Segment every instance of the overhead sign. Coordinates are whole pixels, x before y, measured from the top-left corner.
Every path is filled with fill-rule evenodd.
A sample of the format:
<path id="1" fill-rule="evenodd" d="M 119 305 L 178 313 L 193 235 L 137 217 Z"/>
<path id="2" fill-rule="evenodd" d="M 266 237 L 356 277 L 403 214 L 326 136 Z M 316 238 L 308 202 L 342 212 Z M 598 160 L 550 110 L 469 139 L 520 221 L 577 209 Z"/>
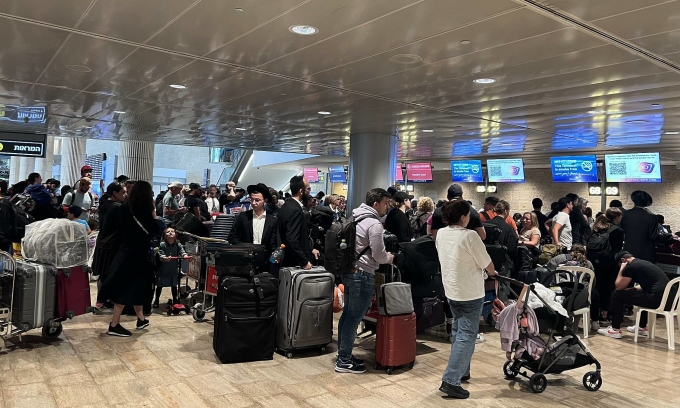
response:
<path id="1" fill-rule="evenodd" d="M 45 123 L 46 119 L 46 107 L 28 107 L 13 105 L 6 105 L 0 104 L 0 121 L 6 121 L 24 123 Z"/>
<path id="2" fill-rule="evenodd" d="M 483 182 L 483 174 L 482 165 L 480 160 L 467 160 L 463 161 L 451 161 L 452 179 L 453 182 Z"/>
<path id="3" fill-rule="evenodd" d="M 573 156 L 551 157 L 551 165 L 553 178 L 553 182 L 598 182 L 596 155 L 589 155 L 587 156 Z"/>
<path id="4" fill-rule="evenodd" d="M 329 173 L 329 178 L 332 183 L 346 183 L 347 181 L 346 175 L 344 171 L 342 172 L 333 172 Z"/>
<path id="5" fill-rule="evenodd" d="M 0 155 L 19 156 L 41 158 L 45 158 L 46 139 L 46 135 L 16 133 L 0 132 Z"/>

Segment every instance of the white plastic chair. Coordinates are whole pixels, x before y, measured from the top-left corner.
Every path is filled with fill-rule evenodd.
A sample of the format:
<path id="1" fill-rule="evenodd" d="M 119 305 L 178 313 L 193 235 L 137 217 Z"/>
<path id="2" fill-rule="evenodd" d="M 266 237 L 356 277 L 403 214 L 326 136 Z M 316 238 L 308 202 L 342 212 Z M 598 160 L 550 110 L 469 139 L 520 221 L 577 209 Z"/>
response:
<path id="1" fill-rule="evenodd" d="M 561 266 L 556 269 L 556 271 L 565 271 L 572 272 L 577 278 L 579 283 L 586 284 L 587 282 L 588 294 L 588 300 L 589 306 L 572 311 L 574 316 L 581 315 L 583 316 L 583 326 L 584 338 L 588 338 L 591 323 L 590 308 L 592 289 L 595 282 L 595 273 L 591 270 L 587 268 L 576 266 Z M 557 281 L 559 281 L 559 275 L 556 275 Z M 584 279 L 587 274 L 588 278 Z"/>
<path id="2" fill-rule="evenodd" d="M 638 343 L 639 327 L 642 312 L 647 312 L 649 315 L 648 319 L 649 325 L 649 335 L 651 340 L 654 340 L 655 335 L 656 315 L 661 315 L 665 316 L 668 335 L 668 348 L 671 350 L 675 350 L 675 338 L 674 333 L 675 329 L 673 319 L 675 316 L 678 320 L 678 324 L 680 327 L 680 317 L 678 314 L 680 295 L 680 285 L 679 286 L 669 311 L 664 310 L 672 287 L 676 284 L 680 283 L 680 277 L 678 277 L 669 282 L 665 289 L 660 306 L 656 309 L 652 309 L 639 307 L 637 308 L 635 328 L 634 342 Z"/>

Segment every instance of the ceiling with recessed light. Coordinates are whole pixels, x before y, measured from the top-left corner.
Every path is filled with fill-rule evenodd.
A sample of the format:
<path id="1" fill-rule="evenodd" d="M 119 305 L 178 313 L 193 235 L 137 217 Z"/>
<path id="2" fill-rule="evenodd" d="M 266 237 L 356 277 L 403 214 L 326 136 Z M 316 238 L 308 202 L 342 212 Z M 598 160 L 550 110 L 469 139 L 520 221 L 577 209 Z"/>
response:
<path id="1" fill-rule="evenodd" d="M 1 131 L 43 132 L 58 136 L 110 139 L 142 138 L 160 143 L 237 147 L 331 155 L 348 155 L 350 133 L 399 135 L 399 155 L 405 160 L 443 160 L 451 157 L 522 156 L 528 161 L 543 161 L 551 154 L 582 152 L 660 151 L 664 160 L 680 159 L 680 1 L 656 0 L 369 0 L 1 0 L 0 9 L 0 105 L 47 107 L 48 119 L 44 124 L 0 120 Z"/>

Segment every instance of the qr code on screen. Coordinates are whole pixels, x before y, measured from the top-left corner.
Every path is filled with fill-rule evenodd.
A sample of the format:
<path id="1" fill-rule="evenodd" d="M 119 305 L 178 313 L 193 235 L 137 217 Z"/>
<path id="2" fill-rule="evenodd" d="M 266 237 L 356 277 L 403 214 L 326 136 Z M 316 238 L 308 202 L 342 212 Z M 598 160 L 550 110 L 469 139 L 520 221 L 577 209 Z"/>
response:
<path id="1" fill-rule="evenodd" d="M 619 162 L 617 163 L 611 163 L 610 166 L 609 171 L 611 175 L 626 175 L 627 173 L 627 163 L 625 162 Z"/>
<path id="2" fill-rule="evenodd" d="M 489 166 L 489 176 L 492 177 L 502 177 L 502 175 L 501 166 L 497 166 L 496 165 L 492 166 Z"/>

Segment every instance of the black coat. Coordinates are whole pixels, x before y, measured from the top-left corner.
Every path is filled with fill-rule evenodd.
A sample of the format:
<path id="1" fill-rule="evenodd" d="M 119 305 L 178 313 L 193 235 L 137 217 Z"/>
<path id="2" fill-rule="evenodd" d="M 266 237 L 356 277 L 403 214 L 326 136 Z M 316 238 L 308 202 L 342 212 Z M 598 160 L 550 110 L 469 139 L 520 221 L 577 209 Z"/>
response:
<path id="1" fill-rule="evenodd" d="M 312 259 L 308 223 L 302 208 L 297 200 L 290 197 L 278 211 L 278 236 L 281 242 L 286 246 L 283 260 L 281 266 L 286 267 L 305 267 Z"/>
<path id="2" fill-rule="evenodd" d="M 569 216 L 572 229 L 572 235 L 573 243 L 579 243 L 585 245 L 587 238 L 591 233 L 590 227 L 581 210 L 579 206 L 574 206 Z"/>
<path id="3" fill-rule="evenodd" d="M 655 243 L 667 242 L 672 239 L 672 235 L 668 234 L 664 235 L 659 233 L 657 216 L 640 207 L 635 207 L 623 213 L 623 217 L 620 225 L 623 229 L 625 233 L 625 241 L 623 249 L 629 252 L 637 258 L 654 263 L 656 263 L 656 256 Z"/>
<path id="4" fill-rule="evenodd" d="M 385 218 L 385 230 L 393 234 L 397 237 L 398 242 L 410 242 L 413 237 L 413 230 L 406 214 L 398 208 L 391 209 Z"/>
<path id="5" fill-rule="evenodd" d="M 254 239 L 253 226 L 253 220 L 254 214 L 252 209 L 238 214 L 234 220 L 234 224 L 228 236 L 228 240 L 231 244 L 236 245 L 244 243 L 252 244 Z M 277 243 L 277 218 L 271 214 L 266 214 L 265 222 L 261 244 L 266 246 L 267 256 L 270 255 Z"/>

